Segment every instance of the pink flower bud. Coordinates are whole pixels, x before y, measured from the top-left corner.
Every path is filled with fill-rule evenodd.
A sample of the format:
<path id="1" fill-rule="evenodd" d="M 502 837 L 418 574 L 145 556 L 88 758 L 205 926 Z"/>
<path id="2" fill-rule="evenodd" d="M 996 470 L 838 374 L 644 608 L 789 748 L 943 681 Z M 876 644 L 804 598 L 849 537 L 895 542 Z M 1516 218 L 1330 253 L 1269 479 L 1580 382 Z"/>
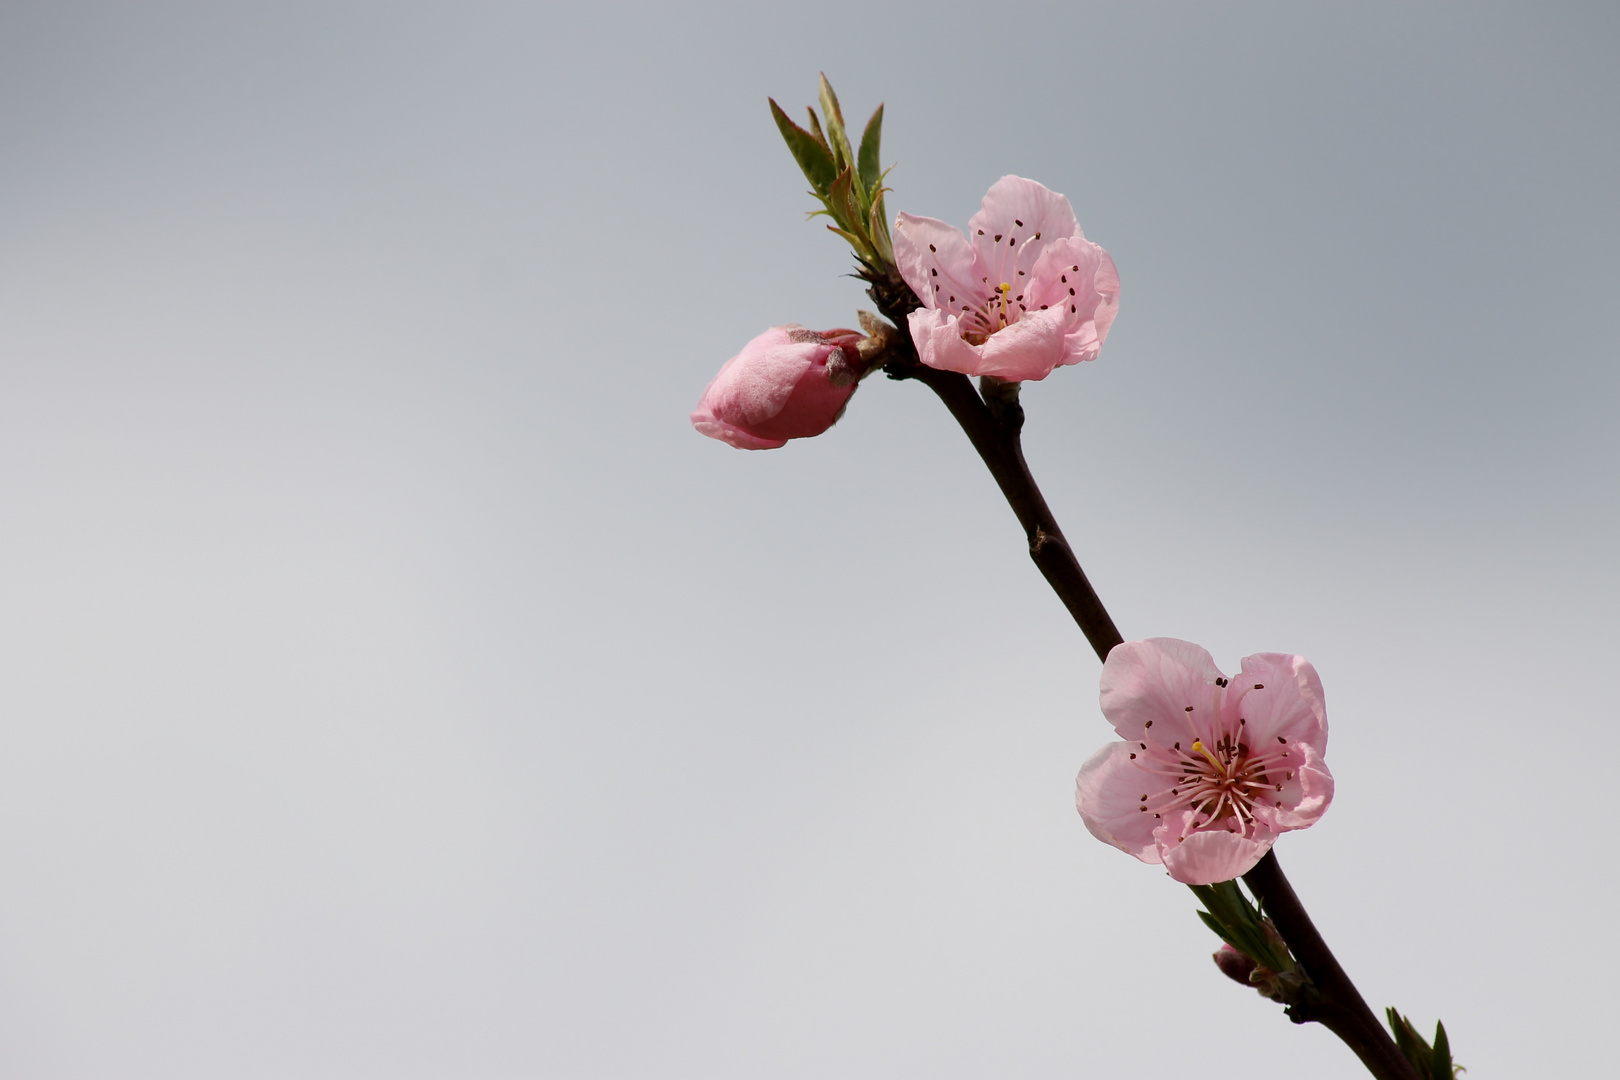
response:
<path id="1" fill-rule="evenodd" d="M 863 336 L 854 330 L 836 329 L 818 333 L 792 324 L 771 328 L 748 343 L 739 354 L 727 362 L 706 389 L 690 418 L 696 430 L 740 449 L 780 448 L 788 439 L 821 435 L 838 420 L 857 385 L 859 361 L 855 347 Z"/>
<path id="2" fill-rule="evenodd" d="M 1258 969 L 1255 961 L 1227 944 L 1223 944 L 1212 956 L 1219 970 L 1233 980 L 1246 986 L 1252 986 L 1250 975 Z"/>

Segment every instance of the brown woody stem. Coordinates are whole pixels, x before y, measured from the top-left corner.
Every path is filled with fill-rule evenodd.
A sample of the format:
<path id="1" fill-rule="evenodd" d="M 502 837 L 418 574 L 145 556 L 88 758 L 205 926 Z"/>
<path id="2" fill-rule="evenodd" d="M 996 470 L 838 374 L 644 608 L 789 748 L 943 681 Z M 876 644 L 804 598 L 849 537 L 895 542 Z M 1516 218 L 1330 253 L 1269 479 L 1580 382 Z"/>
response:
<path id="1" fill-rule="evenodd" d="M 981 393 L 965 375 L 926 367 L 920 362 L 906 329 L 906 315 L 920 306 L 914 293 L 894 274 L 882 278 L 868 269 L 869 295 L 900 331 L 892 340 L 882 368 L 891 379 L 915 379 L 932 389 L 953 415 L 988 468 L 1026 533 L 1030 555 L 1102 661 L 1123 639 L 1083 571 L 1028 469 L 1021 447 L 1022 414 L 1017 385 L 984 378 Z M 1269 852 L 1244 878 L 1312 983 L 1315 992 L 1290 1007 L 1287 1014 L 1297 1023 L 1319 1022 L 1344 1041 L 1378 1080 L 1421 1080 L 1369 1008 L 1323 940 L 1281 870 L 1274 854 Z"/>

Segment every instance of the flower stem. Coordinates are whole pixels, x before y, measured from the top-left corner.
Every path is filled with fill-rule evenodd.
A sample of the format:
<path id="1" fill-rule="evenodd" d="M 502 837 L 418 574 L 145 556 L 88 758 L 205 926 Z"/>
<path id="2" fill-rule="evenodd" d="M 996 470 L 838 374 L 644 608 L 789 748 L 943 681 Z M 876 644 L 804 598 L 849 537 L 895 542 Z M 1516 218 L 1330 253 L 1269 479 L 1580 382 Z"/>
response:
<path id="1" fill-rule="evenodd" d="M 922 305 L 896 274 L 886 278 L 866 277 L 872 284 L 869 294 L 884 316 L 900 328 L 884 361 L 884 371 L 892 379 L 915 379 L 932 389 L 953 415 L 988 468 L 1025 531 L 1031 556 L 1102 661 L 1123 638 L 1085 575 L 1030 472 L 1021 449 L 1022 408 L 1018 403 L 1018 385 L 982 379 L 983 394 L 962 374 L 930 368 L 920 363 L 906 328 L 906 315 Z M 1323 940 L 1281 870 L 1274 853 L 1270 852 L 1243 878 L 1314 985 L 1316 994 L 1289 1007 L 1288 1014 L 1296 1023 L 1319 1022 L 1345 1042 L 1377 1080 L 1421 1080 L 1369 1008 Z"/>
<path id="2" fill-rule="evenodd" d="M 1290 1006 L 1287 1013 L 1295 1023 L 1320 1022 L 1347 1044 L 1373 1076 L 1383 1080 L 1419 1080 L 1417 1072 L 1370 1009 L 1321 936 L 1282 871 L 1274 851 L 1269 851 L 1244 879 L 1314 985 L 1316 995 Z"/>

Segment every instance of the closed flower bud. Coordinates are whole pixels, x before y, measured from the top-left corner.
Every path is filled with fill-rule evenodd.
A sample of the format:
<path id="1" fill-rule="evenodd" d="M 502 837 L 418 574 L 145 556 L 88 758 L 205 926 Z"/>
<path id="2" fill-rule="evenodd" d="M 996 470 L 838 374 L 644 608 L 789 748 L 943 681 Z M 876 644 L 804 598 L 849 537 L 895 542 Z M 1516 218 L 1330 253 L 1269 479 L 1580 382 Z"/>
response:
<path id="1" fill-rule="evenodd" d="M 854 330 L 836 329 L 818 333 L 796 325 L 773 327 L 749 342 L 739 354 L 726 363 L 708 386 L 690 419 L 700 433 L 742 449 L 780 448 L 788 439 L 818 436 L 836 422 L 856 387 L 863 366 L 856 349 L 864 336 Z"/>
<path id="2" fill-rule="evenodd" d="M 1258 968 L 1254 960 L 1227 944 L 1223 944 L 1213 955 L 1214 962 L 1224 975 L 1245 986 L 1252 986 L 1250 976 Z"/>

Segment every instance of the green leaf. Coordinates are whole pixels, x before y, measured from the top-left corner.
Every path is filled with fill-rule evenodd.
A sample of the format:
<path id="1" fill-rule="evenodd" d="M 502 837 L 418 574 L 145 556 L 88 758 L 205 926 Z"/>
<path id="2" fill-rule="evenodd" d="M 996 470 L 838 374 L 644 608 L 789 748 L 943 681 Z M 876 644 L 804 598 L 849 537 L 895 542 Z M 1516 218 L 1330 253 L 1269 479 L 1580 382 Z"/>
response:
<path id="1" fill-rule="evenodd" d="M 833 156 L 816 113 L 814 107 L 807 107 L 807 114 L 809 122 L 809 131 L 821 147 L 828 152 L 829 159 Z"/>
<path id="2" fill-rule="evenodd" d="M 815 136 L 794 124 L 773 99 L 768 99 L 773 117 L 791 153 L 816 192 L 824 196 L 838 175 L 832 156 L 825 145 Z"/>
<path id="3" fill-rule="evenodd" d="M 841 170 L 853 164 L 854 158 L 845 129 L 845 124 L 837 98 L 823 73 L 820 79 L 820 100 L 830 146 L 836 167 Z"/>
<path id="4" fill-rule="evenodd" d="M 1412 1065 L 1420 1076 L 1434 1077 L 1435 1055 L 1426 1040 L 1418 1033 L 1408 1018 L 1400 1014 L 1392 1007 L 1388 1007 L 1386 1013 L 1397 1047 Z M 1448 1071 L 1446 1080 L 1452 1080 Z"/>
<path id="5" fill-rule="evenodd" d="M 835 225 L 830 225 L 826 228 L 847 240 L 858 255 L 864 256 L 869 247 L 863 237 L 846 230 Z"/>
<path id="6" fill-rule="evenodd" d="M 823 113 L 828 119 L 828 127 L 843 127 L 844 121 L 837 97 L 824 73 L 820 73 L 820 80 L 819 95 Z"/>
<path id="7" fill-rule="evenodd" d="M 872 115 L 863 132 L 858 154 L 858 174 L 863 187 L 869 198 L 875 200 L 883 178 L 880 162 L 880 148 L 881 130 L 884 108 L 881 103 Z"/>
<path id="8" fill-rule="evenodd" d="M 1205 924 L 1209 928 L 1227 944 L 1236 949 L 1243 951 L 1238 944 L 1226 930 L 1224 926 L 1212 915 L 1205 911 L 1195 912 Z"/>
<path id="9" fill-rule="evenodd" d="M 1224 940 L 1265 968 L 1280 972 L 1293 971 L 1295 966 L 1290 956 L 1272 937 L 1260 913 L 1238 887 L 1234 880 L 1210 886 L 1189 886 L 1204 906 L 1209 917 L 1203 920 Z"/>
<path id="10" fill-rule="evenodd" d="M 854 200 L 853 186 L 853 169 L 846 167 L 838 175 L 829 189 L 827 198 L 832 214 L 841 226 L 852 231 L 858 231 L 864 228 L 863 216 L 859 207 Z"/>
<path id="11" fill-rule="evenodd" d="M 1455 1080 L 1448 1039 L 1442 1022 L 1437 1021 L 1436 1031 L 1433 1043 L 1431 1065 L 1431 1080 Z"/>

